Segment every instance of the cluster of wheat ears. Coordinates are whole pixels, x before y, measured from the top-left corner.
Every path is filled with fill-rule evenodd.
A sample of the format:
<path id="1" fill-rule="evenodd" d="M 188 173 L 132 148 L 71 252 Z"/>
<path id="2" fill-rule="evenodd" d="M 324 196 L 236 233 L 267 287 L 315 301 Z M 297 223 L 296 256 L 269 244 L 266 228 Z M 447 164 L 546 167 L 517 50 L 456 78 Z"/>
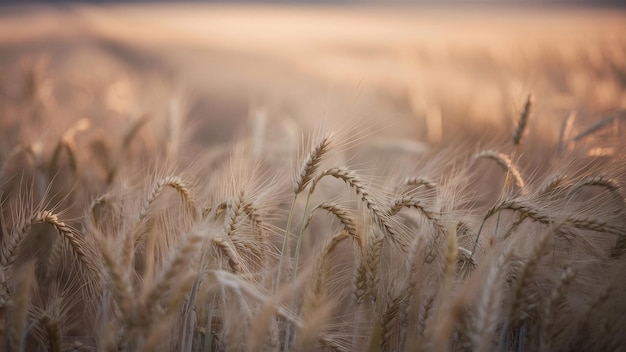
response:
<path id="1" fill-rule="evenodd" d="M 542 169 L 518 167 L 533 155 L 525 145 L 540 142 L 527 131 L 533 120 L 530 96 L 521 110 L 513 138 L 495 148 L 480 150 L 464 141 L 461 147 L 443 146 L 414 157 L 416 168 L 383 176 L 347 164 L 359 158 L 359 143 L 368 144 L 341 131 L 325 131 L 305 139 L 299 161 L 251 156 L 259 145 L 242 141 L 230 150 L 203 150 L 206 157 L 182 167 L 175 157 L 185 152 L 179 135 L 170 133 L 181 119 L 174 111 L 167 116 L 169 135 L 151 137 L 149 117 L 134 119 L 117 135 L 93 120 L 79 120 L 52 141 L 24 138 L 2 153 L 0 180 L 2 195 L 0 269 L 0 349 L 10 351 L 61 350 L 142 351 L 298 351 L 311 350 L 364 351 L 471 350 L 475 351 L 618 350 L 626 345 L 626 279 L 626 208 L 623 186 L 626 148 L 619 139 L 597 152 L 594 139 L 625 118 L 623 113 L 614 114 L 573 135 L 571 118 L 565 120 L 558 142 L 541 144 Z M 26 119 L 3 119 L 5 134 L 22 131 L 26 122 L 43 123 L 35 110 Z"/>

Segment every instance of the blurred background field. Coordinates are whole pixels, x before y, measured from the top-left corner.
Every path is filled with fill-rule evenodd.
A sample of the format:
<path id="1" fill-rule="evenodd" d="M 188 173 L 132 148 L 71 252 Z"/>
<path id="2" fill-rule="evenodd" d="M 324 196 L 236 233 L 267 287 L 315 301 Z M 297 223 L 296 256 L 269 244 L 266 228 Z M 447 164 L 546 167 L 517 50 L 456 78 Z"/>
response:
<path id="1" fill-rule="evenodd" d="M 99 114 L 136 115 L 165 112 L 168 99 L 177 95 L 185 99 L 192 120 L 203 120 L 197 137 L 210 143 L 229 142 L 253 110 L 262 109 L 270 119 L 287 120 L 302 126 L 314 126 L 321 117 L 364 122 L 379 133 L 420 141 L 428 140 L 428 120 L 431 139 L 447 138 L 495 127 L 511 127 L 529 92 L 534 95 L 537 118 L 533 127 L 540 133 L 558 133 L 561 119 L 576 110 L 579 126 L 610 110 L 626 107 L 626 54 L 624 10 L 618 8 L 553 5 L 381 5 L 335 5 L 113 4 L 100 6 L 80 5 L 54 6 L 4 6 L 0 12 L 0 59 L 4 97 L 20 94 L 23 71 L 38 70 L 36 79 L 44 80 L 42 114 L 54 118 L 80 106 L 88 110 L 95 100 L 106 106 Z"/>

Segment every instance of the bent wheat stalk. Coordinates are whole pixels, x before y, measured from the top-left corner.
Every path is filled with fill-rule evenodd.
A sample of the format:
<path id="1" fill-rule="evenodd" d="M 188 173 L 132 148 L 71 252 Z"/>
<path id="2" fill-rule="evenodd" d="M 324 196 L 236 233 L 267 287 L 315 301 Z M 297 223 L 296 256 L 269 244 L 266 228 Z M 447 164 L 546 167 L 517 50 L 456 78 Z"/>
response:
<path id="1" fill-rule="evenodd" d="M 515 165 L 509 157 L 505 154 L 490 150 L 486 150 L 478 153 L 473 156 L 474 161 L 483 158 L 494 160 L 505 172 L 508 179 L 508 175 L 512 176 L 515 184 L 518 188 L 523 189 L 525 183 L 519 171 Z"/>

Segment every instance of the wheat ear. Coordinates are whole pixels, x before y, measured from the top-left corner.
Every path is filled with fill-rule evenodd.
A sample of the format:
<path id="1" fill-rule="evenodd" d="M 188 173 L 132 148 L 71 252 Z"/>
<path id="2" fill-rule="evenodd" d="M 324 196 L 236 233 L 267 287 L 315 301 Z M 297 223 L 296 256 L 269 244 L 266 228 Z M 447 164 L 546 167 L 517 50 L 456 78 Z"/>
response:
<path id="1" fill-rule="evenodd" d="M 509 259 L 511 253 L 510 249 L 506 249 L 497 259 L 495 265 L 490 266 L 484 284 L 484 290 L 478 303 L 475 322 L 475 333 L 471 335 L 472 343 L 476 351 L 487 351 L 491 349 L 498 316 L 498 309 L 503 289 L 502 285 L 506 274 L 506 269 Z"/>
<path id="2" fill-rule="evenodd" d="M 63 240 L 67 242 L 79 260 L 82 264 L 81 268 L 85 269 L 91 274 L 96 276 L 91 279 L 99 278 L 100 269 L 91 252 L 91 249 L 79 232 L 58 219 L 57 215 L 50 211 L 43 211 L 36 211 L 13 231 L 12 231 L 4 244 L 0 253 L 0 264 L 5 268 L 14 262 L 17 249 L 24 239 L 32 225 L 39 223 L 47 223 L 54 227 Z"/>
<path id="3" fill-rule="evenodd" d="M 284 235 L 283 242 L 278 265 L 276 278 L 273 287 L 273 291 L 277 292 L 280 283 L 282 272 L 283 262 L 286 256 L 290 255 L 291 251 L 290 240 L 291 232 L 291 226 L 298 196 L 307 186 L 313 179 L 314 174 L 316 173 L 324 157 L 329 151 L 332 138 L 332 133 L 325 137 L 316 145 L 312 149 L 308 154 L 297 175 L 293 186 L 294 196 L 290 208 Z M 312 192 L 311 190 L 307 199 L 307 204 Z"/>
<path id="4" fill-rule="evenodd" d="M 336 167 L 325 170 L 316 176 L 311 182 L 310 193 L 314 192 L 316 186 L 320 180 L 327 176 L 331 176 L 343 181 L 354 190 L 356 194 L 360 196 L 362 201 L 373 215 L 376 222 L 380 227 L 389 237 L 391 241 L 399 246 L 404 253 L 409 253 L 410 245 L 400 237 L 400 235 L 394 228 L 388 218 L 387 214 L 381 207 L 377 205 L 377 201 L 367 188 L 364 182 L 352 171 L 346 168 L 340 168 Z"/>
<path id="5" fill-rule="evenodd" d="M 413 241 L 411 245 L 411 250 L 408 255 L 409 261 L 409 274 L 404 285 L 403 291 L 406 297 L 403 299 L 399 308 L 400 318 L 399 317 L 400 325 L 399 337 L 400 343 L 399 348 L 404 349 L 406 348 L 406 343 L 409 320 L 409 313 L 418 282 L 419 275 L 420 271 L 418 267 L 420 250 L 424 240 L 423 236 L 417 236 Z"/>
<path id="6" fill-rule="evenodd" d="M 616 121 L 626 119 L 626 111 L 620 111 L 610 115 L 602 119 L 596 123 L 590 126 L 584 130 L 574 137 L 574 142 L 578 142 L 584 139 L 589 136 L 594 134 L 609 126 Z"/>
<path id="7" fill-rule="evenodd" d="M 582 188 L 590 186 L 595 186 L 604 188 L 612 194 L 619 200 L 624 200 L 619 182 L 613 179 L 601 175 L 599 176 L 594 176 L 585 178 L 578 181 L 569 189 L 569 194 L 574 194 L 580 191 Z"/>
<path id="8" fill-rule="evenodd" d="M 544 315 L 540 338 L 540 346 L 539 350 L 544 351 L 550 350 L 551 346 L 551 342 L 553 335 L 553 329 L 555 314 L 555 312 L 558 308 L 558 303 L 562 300 L 566 290 L 574 280 L 577 272 L 570 267 L 567 267 L 563 272 L 556 286 L 553 290 L 545 306 Z"/>
<path id="9" fill-rule="evenodd" d="M 391 206 L 387 213 L 390 216 L 396 215 L 401 209 L 406 208 L 412 208 L 416 209 L 425 217 L 435 225 L 440 227 L 437 216 L 433 213 L 427 210 L 420 200 L 418 198 L 410 196 L 403 196 L 398 198 L 397 198 Z"/>
<path id="10" fill-rule="evenodd" d="M 533 295 L 527 291 L 531 283 L 530 279 L 531 279 L 538 267 L 541 260 L 548 252 L 546 245 L 549 238 L 548 233 L 543 232 L 534 244 L 530 253 L 523 264 L 521 270 L 515 279 L 513 286 L 514 288 L 511 305 L 510 316 L 510 320 L 512 323 L 514 319 L 521 321 L 527 320 L 530 316 L 529 312 L 523 310 L 531 305 L 527 303 Z"/>
<path id="11" fill-rule="evenodd" d="M 141 209 L 138 217 L 140 222 L 144 221 L 154 202 L 165 188 L 166 187 L 170 187 L 178 192 L 186 205 L 195 212 L 196 209 L 196 205 L 190 190 L 183 180 L 177 176 L 167 176 L 156 183 L 153 187 L 149 195 L 144 202 Z"/>
<path id="12" fill-rule="evenodd" d="M 296 195 L 302 192 L 313 178 L 319 167 L 324 157 L 330 149 L 332 138 L 332 134 L 329 134 L 311 149 L 300 169 L 298 176 L 295 181 L 294 186 L 294 192 Z"/>
<path id="13" fill-rule="evenodd" d="M 388 351 L 392 350 L 394 333 L 394 329 L 401 320 L 400 317 L 402 315 L 401 310 L 402 307 L 407 298 L 407 292 L 402 292 L 394 297 L 389 296 L 386 301 L 386 307 L 384 311 L 380 325 L 381 332 L 380 351 Z"/>
<path id="14" fill-rule="evenodd" d="M 570 142 L 569 139 L 571 135 L 574 123 L 576 116 L 576 112 L 572 111 L 563 121 L 560 131 L 559 135 L 559 139 L 558 148 L 560 152 L 564 152 Z"/>
<path id="15" fill-rule="evenodd" d="M 158 181 L 152 188 L 151 192 L 145 200 L 139 213 L 137 221 L 132 230 L 126 237 L 122 253 L 122 263 L 127 266 L 132 260 L 133 252 L 138 243 L 142 241 L 146 234 L 145 229 L 145 224 L 150 210 L 153 204 L 166 187 L 170 187 L 177 191 L 183 200 L 185 205 L 191 209 L 194 217 L 197 215 L 198 209 L 192 195 L 191 191 L 181 178 L 177 176 L 168 176 Z"/>
<path id="16" fill-rule="evenodd" d="M 485 216 L 482 223 L 473 247 L 472 254 L 475 252 L 483 225 L 492 216 L 503 210 L 510 210 L 518 212 L 542 224 L 547 225 L 557 221 L 562 225 L 569 225 L 578 228 L 601 232 L 605 232 L 621 236 L 623 229 L 614 226 L 604 221 L 587 217 L 579 217 L 572 215 L 568 216 L 563 219 L 558 218 L 553 218 L 546 214 L 541 212 L 537 209 L 521 201 L 513 199 L 503 201 L 489 210 Z"/>
<path id="17" fill-rule="evenodd" d="M 474 155 L 473 159 L 476 160 L 483 158 L 494 160 L 505 172 L 507 176 L 509 175 L 513 177 L 515 185 L 519 188 L 522 189 L 525 183 L 519 171 L 515 165 L 509 157 L 505 154 L 490 150 L 486 150 L 478 153 Z"/>
<path id="18" fill-rule="evenodd" d="M 380 262 L 380 256 L 382 248 L 384 236 L 374 229 L 371 229 L 367 244 L 368 243 L 366 255 L 367 271 L 367 280 L 369 287 L 370 296 L 373 302 L 375 302 L 377 298 L 377 291 L 379 278 L 378 275 L 378 270 Z"/>
<path id="19" fill-rule="evenodd" d="M 233 245 L 231 240 L 227 237 L 219 235 L 213 237 L 212 240 L 213 243 L 228 260 L 229 265 L 233 273 L 241 273 L 243 269 L 242 264 L 237 251 Z"/>
<path id="20" fill-rule="evenodd" d="M 532 107 L 532 103 L 533 99 L 531 94 L 528 95 L 522 112 L 519 119 L 518 124 L 513 136 L 513 142 L 514 146 L 519 146 L 524 132 L 527 126 L 528 121 L 531 114 Z"/>
<path id="21" fill-rule="evenodd" d="M 188 233 L 181 246 L 176 250 L 150 290 L 146 292 L 144 297 L 139 304 L 138 316 L 140 324 L 147 327 L 155 321 L 153 314 L 154 308 L 160 307 L 159 300 L 168 292 L 175 292 L 170 297 L 176 297 L 189 291 L 193 284 L 193 280 L 183 280 L 184 284 L 182 285 L 178 282 L 181 275 L 184 275 L 189 272 L 188 263 L 193 262 L 193 259 L 199 251 L 203 242 L 207 236 L 206 232 L 199 229 L 193 229 Z M 174 308 L 176 301 L 171 299 L 165 312 Z"/>
<path id="22" fill-rule="evenodd" d="M 316 210 L 320 209 L 324 210 L 333 215 L 338 219 L 343 226 L 345 231 L 353 238 L 359 242 L 359 247 L 362 247 L 359 236 L 357 234 L 356 223 L 353 216 L 348 209 L 339 205 L 335 203 L 329 202 L 323 202 L 312 209 L 309 216 L 306 221 L 304 228 L 308 228 L 308 227 L 311 222 Z"/>
<path id="23" fill-rule="evenodd" d="M 111 252 L 111 247 L 106 239 L 102 238 L 102 234 L 97 234 L 97 239 L 99 243 L 100 251 L 105 265 L 105 269 L 108 274 L 111 285 L 113 296 L 118 308 L 124 323 L 129 327 L 135 323 L 134 318 L 135 318 L 136 302 L 132 290 L 132 285 L 128 276 L 124 271 L 125 268 L 116 260 Z"/>
<path id="24" fill-rule="evenodd" d="M 548 179 L 537 192 L 537 194 L 542 196 L 545 195 L 550 195 L 552 194 L 561 187 L 563 187 L 567 179 L 567 176 L 563 174 L 556 174 Z"/>

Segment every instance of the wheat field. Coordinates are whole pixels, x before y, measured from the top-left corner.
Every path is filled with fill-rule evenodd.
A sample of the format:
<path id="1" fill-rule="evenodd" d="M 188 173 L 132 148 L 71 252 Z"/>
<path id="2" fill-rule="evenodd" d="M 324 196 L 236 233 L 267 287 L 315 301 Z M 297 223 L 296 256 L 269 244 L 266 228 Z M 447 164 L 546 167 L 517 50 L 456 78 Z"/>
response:
<path id="1" fill-rule="evenodd" d="M 626 12 L 618 8 L 492 6 L 244 5 L 155 4 L 149 5 L 0 6 L 0 351 L 626 351 L 626 39 Z"/>

